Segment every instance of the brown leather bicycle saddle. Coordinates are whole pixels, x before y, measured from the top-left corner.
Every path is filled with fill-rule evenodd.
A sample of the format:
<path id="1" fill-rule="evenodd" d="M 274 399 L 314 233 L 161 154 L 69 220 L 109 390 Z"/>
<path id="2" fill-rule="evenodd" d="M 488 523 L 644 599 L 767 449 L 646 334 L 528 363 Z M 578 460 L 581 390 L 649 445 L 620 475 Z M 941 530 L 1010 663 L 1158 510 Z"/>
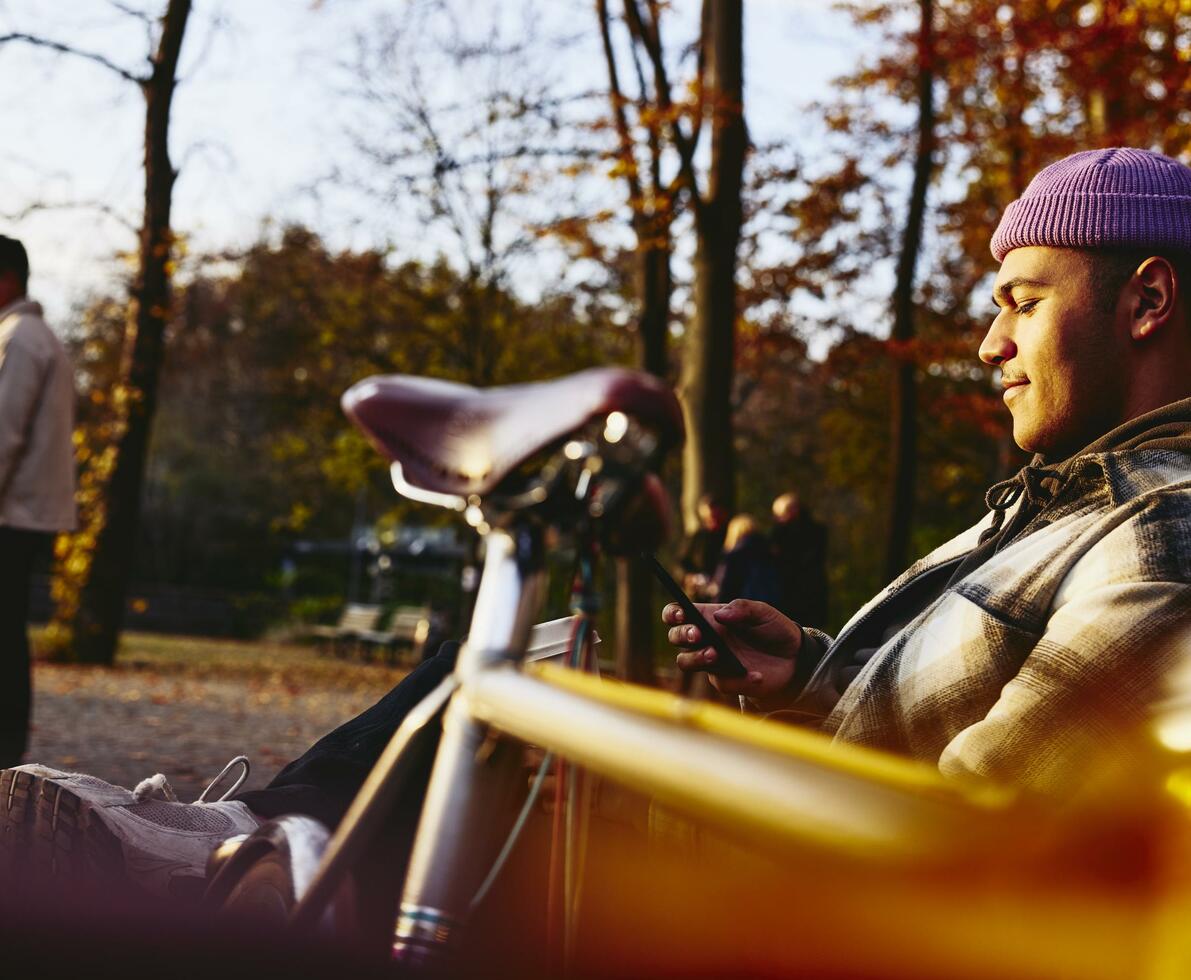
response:
<path id="1" fill-rule="evenodd" d="M 661 381 L 650 375 L 625 369 L 603 368 L 588 370 L 552 381 L 484 389 L 440 380 L 400 375 L 371 377 L 354 385 L 342 396 L 342 408 L 381 453 L 401 465 L 405 479 L 414 486 L 434 492 L 462 496 L 487 494 L 526 459 L 582 428 L 586 423 L 615 411 L 624 412 L 671 441 L 680 439 L 684 428 L 676 397 Z"/>

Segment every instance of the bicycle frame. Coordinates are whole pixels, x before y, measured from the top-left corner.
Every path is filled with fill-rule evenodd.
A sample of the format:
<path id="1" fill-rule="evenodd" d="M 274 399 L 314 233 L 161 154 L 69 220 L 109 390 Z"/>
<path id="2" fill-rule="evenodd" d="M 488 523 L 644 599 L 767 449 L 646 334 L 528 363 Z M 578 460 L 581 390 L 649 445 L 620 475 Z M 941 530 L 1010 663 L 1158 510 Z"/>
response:
<path id="1" fill-rule="evenodd" d="M 457 932 L 507 828 L 494 826 L 490 815 L 498 801 L 510 802 L 519 785 L 520 759 L 513 753 L 498 751 L 483 759 L 477 759 L 489 734 L 487 728 L 467 711 L 467 704 L 454 697 L 443 718 L 443 733 L 424 804 L 407 875 L 394 942 L 394 956 L 413 964 L 432 961 L 453 945 Z M 528 529 L 488 533 L 486 558 L 469 637 L 460 652 L 455 671 L 456 680 L 462 684 L 524 654 L 531 625 L 540 605 L 544 574 L 543 547 L 540 532 Z"/>

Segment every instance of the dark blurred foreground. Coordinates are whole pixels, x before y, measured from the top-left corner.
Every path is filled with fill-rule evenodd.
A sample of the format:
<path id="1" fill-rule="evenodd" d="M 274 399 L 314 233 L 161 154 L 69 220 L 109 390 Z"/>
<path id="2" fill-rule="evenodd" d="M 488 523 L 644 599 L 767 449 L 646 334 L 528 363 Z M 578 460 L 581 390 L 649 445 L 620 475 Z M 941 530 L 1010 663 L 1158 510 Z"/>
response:
<path id="1" fill-rule="evenodd" d="M 1122 821 L 1097 818 L 1036 824 L 1033 841 L 1016 832 L 948 861 L 888 861 L 878 854 L 845 856 L 813 844 L 778 849 L 708 831 L 655 812 L 647 834 L 619 822 L 596 820 L 582 854 L 571 977 L 700 977 L 927 978 L 1176 977 L 1188 962 L 1184 929 L 1187 891 L 1179 867 L 1186 852 L 1172 825 L 1146 812 Z M 59 883 L 58 891 L 0 895 L 0 976 L 241 977 L 372 977 L 405 975 L 385 964 L 386 927 L 364 942 L 332 943 L 247 923 L 219 921 L 193 905 L 146 903 L 108 889 Z M 511 863 L 467 932 L 466 948 L 446 976 L 562 976 L 546 908 L 552 818 L 539 812 L 531 821 Z"/>
<path id="2" fill-rule="evenodd" d="M 376 964 L 354 956 L 350 951 L 252 926 L 218 922 L 203 913 L 94 890 L 74 889 L 68 896 L 57 892 L 6 894 L 0 901 L 0 944 L 5 949 L 0 974 L 6 977 L 78 978 L 116 976 L 133 980 L 164 977 L 179 978 L 295 978 L 351 977 L 363 979 L 393 975 Z"/>

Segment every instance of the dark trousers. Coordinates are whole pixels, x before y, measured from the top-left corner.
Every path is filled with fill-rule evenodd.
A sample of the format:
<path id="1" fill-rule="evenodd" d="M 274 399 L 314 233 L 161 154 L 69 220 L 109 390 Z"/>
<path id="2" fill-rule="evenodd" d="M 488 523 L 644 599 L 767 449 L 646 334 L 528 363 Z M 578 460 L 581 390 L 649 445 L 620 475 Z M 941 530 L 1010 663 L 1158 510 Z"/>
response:
<path id="1" fill-rule="evenodd" d="M 236 797 L 258 815 L 268 818 L 294 813 L 314 816 L 332 829 L 337 825 L 392 736 L 411 709 L 432 691 L 453 670 L 459 646 L 456 642 L 442 644 L 437 654 L 422 663 L 372 707 L 319 740 L 299 758 L 285 766 L 266 788 L 239 793 Z M 411 793 L 397 805 L 415 815 L 421 804 L 421 787 L 427 777 L 437 739 L 433 737 L 423 749 L 425 754 L 419 767 L 422 771 L 411 779 Z"/>
<path id="2" fill-rule="evenodd" d="M 53 536 L 47 533 L 0 526 L 0 768 L 18 765 L 27 746 L 31 701 L 30 657 L 27 630 L 31 578 L 35 561 L 42 551 L 47 548 Z"/>

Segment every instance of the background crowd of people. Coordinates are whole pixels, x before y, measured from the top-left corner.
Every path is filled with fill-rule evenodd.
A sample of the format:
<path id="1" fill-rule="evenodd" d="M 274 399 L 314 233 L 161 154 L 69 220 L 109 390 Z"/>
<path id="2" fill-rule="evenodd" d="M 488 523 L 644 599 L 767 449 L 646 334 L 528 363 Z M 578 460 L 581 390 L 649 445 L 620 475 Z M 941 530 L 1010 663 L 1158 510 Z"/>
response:
<path id="1" fill-rule="evenodd" d="M 779 495 L 772 503 L 772 524 L 767 531 L 759 519 L 743 512 L 730 518 L 724 505 L 712 496 L 704 496 L 699 503 L 700 528 L 692 535 L 681 557 L 685 590 L 697 601 L 727 602 L 741 597 L 769 603 L 797 622 L 822 626 L 827 617 L 826 527 L 812 516 L 795 491 Z"/>

